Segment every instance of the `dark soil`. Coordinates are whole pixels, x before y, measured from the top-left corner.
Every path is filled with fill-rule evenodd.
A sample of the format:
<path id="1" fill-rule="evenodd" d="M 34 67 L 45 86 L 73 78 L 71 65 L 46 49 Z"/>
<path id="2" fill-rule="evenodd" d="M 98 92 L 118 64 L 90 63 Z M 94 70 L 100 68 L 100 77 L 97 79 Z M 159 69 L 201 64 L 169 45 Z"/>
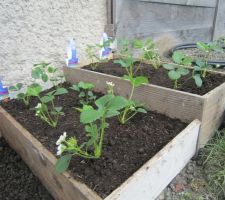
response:
<path id="1" fill-rule="evenodd" d="M 3 138 L 0 138 L 0 199 L 3 200 L 54 200 L 48 192 L 40 182 L 37 177 L 35 177 L 20 157 L 15 151 L 11 149 Z"/>
<path id="2" fill-rule="evenodd" d="M 101 158 L 97 160 L 88 160 L 76 157 L 72 161 L 70 167 L 70 171 L 75 178 L 86 184 L 104 198 L 108 195 L 136 171 L 147 161 L 152 157 L 182 130 L 185 128 L 186 124 L 176 119 L 172 119 L 164 115 L 153 112 L 149 112 L 146 114 L 139 114 L 125 125 L 119 124 L 117 118 L 108 119 L 109 127 L 106 131 L 103 149 L 103 154 Z M 55 103 L 56 104 L 64 107 L 65 116 L 61 116 L 58 126 L 55 130 L 36 117 L 32 111 L 24 107 L 22 103 L 16 100 L 3 104 L 3 107 L 7 110 L 29 131 L 54 154 L 56 153 L 56 147 L 55 143 L 61 134 L 66 131 L 69 136 L 76 136 L 79 142 L 83 142 L 86 138 L 83 125 L 79 121 L 79 113 L 75 111 L 74 107 L 80 107 L 79 103 L 78 94 L 73 91 L 58 98 Z M 31 107 L 35 107 L 37 103 L 35 99 L 31 103 Z"/>
<path id="3" fill-rule="evenodd" d="M 203 95 L 207 93 L 215 88 L 225 82 L 225 76 L 220 75 L 216 74 L 208 74 L 206 79 L 203 80 L 203 85 L 201 88 L 197 88 L 195 84 L 193 79 L 190 79 L 190 75 L 188 75 L 182 78 L 179 82 L 180 86 L 178 90 L 192 93 L 200 95 Z M 168 71 L 161 67 L 157 70 L 152 67 L 151 65 L 145 64 L 141 64 L 140 70 L 138 71 L 136 75 L 140 75 L 148 77 L 150 83 L 156 85 L 165 87 L 169 88 L 173 88 L 173 82 L 169 79 L 168 75 Z M 93 71 L 96 71 L 102 73 L 108 74 L 121 77 L 126 73 L 125 69 L 123 68 L 118 64 L 114 64 L 112 60 L 107 63 L 99 63 L 98 67 Z M 85 69 L 92 70 L 90 65 L 83 67 Z"/>

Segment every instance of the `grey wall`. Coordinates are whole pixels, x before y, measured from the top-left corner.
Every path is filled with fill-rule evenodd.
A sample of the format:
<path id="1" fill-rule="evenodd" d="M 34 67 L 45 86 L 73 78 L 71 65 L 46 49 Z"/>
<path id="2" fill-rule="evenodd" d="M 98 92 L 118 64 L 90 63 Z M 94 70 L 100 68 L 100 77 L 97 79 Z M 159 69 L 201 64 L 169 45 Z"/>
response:
<path id="1" fill-rule="evenodd" d="M 64 55 L 68 39 L 74 37 L 77 42 L 79 56 L 82 62 L 86 62 L 85 53 L 85 46 L 88 44 L 98 43 L 106 23 L 106 4 L 105 0 L 42 0 L 21 0 L 17 1 L 13 0 L 1 0 L 0 3 L 0 58 L 0 76 L 3 75 L 7 85 L 10 85 L 17 82 L 30 83 L 30 73 L 32 65 L 35 63 L 43 61 L 52 62 L 58 66 L 62 66 L 64 63 Z"/>

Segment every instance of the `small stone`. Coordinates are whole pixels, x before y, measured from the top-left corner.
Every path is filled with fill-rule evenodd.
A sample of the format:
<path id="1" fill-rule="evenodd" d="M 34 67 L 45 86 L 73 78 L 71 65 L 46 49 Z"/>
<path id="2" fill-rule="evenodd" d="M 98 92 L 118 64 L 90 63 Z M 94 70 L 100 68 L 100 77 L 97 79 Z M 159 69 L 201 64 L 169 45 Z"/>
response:
<path id="1" fill-rule="evenodd" d="M 138 153 L 144 153 L 144 148 L 139 148 L 138 151 Z"/>
<path id="2" fill-rule="evenodd" d="M 175 186 L 175 188 L 174 192 L 179 193 L 182 191 L 183 191 L 184 187 L 185 186 L 181 183 L 177 183 Z"/>

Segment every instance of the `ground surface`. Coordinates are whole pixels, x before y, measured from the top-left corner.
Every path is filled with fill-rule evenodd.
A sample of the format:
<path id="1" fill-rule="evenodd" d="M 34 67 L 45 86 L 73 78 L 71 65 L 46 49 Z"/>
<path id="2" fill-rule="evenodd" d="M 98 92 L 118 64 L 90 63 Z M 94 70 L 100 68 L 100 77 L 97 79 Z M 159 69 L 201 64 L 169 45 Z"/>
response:
<path id="1" fill-rule="evenodd" d="M 167 188 L 160 195 L 157 200 L 225 200 L 225 196 L 224 199 L 220 199 L 216 198 L 214 194 L 211 192 L 209 190 L 203 169 L 203 167 L 195 160 L 191 160 L 178 176 L 177 175 Z"/>
<path id="2" fill-rule="evenodd" d="M 32 173 L 26 165 L 21 159 L 15 151 L 11 149 L 3 138 L 0 138 L 0 200 L 54 200 L 48 192 L 40 182 Z"/>

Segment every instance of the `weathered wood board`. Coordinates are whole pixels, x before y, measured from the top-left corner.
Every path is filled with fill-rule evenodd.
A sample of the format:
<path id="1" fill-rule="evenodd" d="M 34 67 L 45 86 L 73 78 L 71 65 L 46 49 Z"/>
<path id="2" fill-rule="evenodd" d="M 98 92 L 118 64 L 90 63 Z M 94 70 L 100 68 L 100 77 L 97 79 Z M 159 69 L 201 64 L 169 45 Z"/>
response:
<path id="1" fill-rule="evenodd" d="M 202 96 L 163 87 L 157 86 L 158 85 L 147 84 L 140 87 L 135 91 L 134 95 L 134 99 L 145 103 L 145 105 L 148 109 L 159 112 L 171 117 L 180 119 L 185 122 L 190 122 L 195 119 L 202 121 L 202 125 L 200 131 L 198 146 L 199 148 L 204 146 L 208 141 L 220 125 L 223 119 L 225 107 L 225 83 L 224 83 L 210 92 Z M 64 67 L 64 73 L 67 81 L 71 83 L 76 83 L 80 81 L 91 82 L 95 85 L 95 89 L 104 93 L 107 90 L 106 81 L 111 81 L 115 83 L 115 92 L 120 95 L 127 97 L 131 91 L 131 87 L 128 81 L 122 80 L 121 78 L 110 75 L 100 73 L 87 70 L 80 68 L 68 68 Z M 213 73 L 218 73 L 216 72 L 210 72 Z M 219 72 L 220 74 L 223 72 Z"/>
<path id="2" fill-rule="evenodd" d="M 135 200 L 139 199 L 144 200 L 153 200 L 180 171 L 187 163 L 191 157 L 195 154 L 200 124 L 199 120 L 195 120 L 169 143 L 164 148 L 145 164 L 117 189 L 112 194 L 105 198 L 105 200 Z M 34 173 L 46 187 L 56 200 L 103 200 L 84 184 L 77 181 L 72 178 L 69 173 L 57 174 L 55 171 L 54 166 L 56 159 L 52 153 L 51 153 L 13 118 L 2 108 L 0 106 L 0 130 L 9 144 L 22 158 Z M 169 168 L 171 172 L 167 172 Z"/>
<path id="3" fill-rule="evenodd" d="M 143 38 L 150 37 L 154 38 L 158 37 L 163 34 L 169 34 L 173 35 L 179 40 L 185 42 L 195 42 L 200 40 L 209 41 L 212 39 L 213 27 L 215 11 L 215 6 L 216 0 L 208 1 L 191 1 L 183 0 L 179 4 L 189 3 L 193 6 L 187 5 L 175 5 L 179 2 L 170 0 L 171 3 L 167 0 L 168 3 L 158 3 L 150 1 L 131 0 L 125 0 L 121 1 L 116 1 L 116 19 L 114 23 L 116 26 L 116 39 L 127 38 Z M 200 5 L 204 5 L 207 7 L 200 7 Z M 198 5 L 194 7 L 194 2 Z"/>
<path id="4" fill-rule="evenodd" d="M 220 37 L 225 37 L 225 1 L 223 0 L 218 0 L 218 6 L 216 11 L 215 22 L 214 33 L 213 38 L 214 40 L 219 38 Z"/>
<path id="5" fill-rule="evenodd" d="M 193 6 L 208 7 L 215 8 L 216 6 L 217 0 L 139 0 L 145 2 L 159 3 L 180 5 L 191 6 Z"/>

